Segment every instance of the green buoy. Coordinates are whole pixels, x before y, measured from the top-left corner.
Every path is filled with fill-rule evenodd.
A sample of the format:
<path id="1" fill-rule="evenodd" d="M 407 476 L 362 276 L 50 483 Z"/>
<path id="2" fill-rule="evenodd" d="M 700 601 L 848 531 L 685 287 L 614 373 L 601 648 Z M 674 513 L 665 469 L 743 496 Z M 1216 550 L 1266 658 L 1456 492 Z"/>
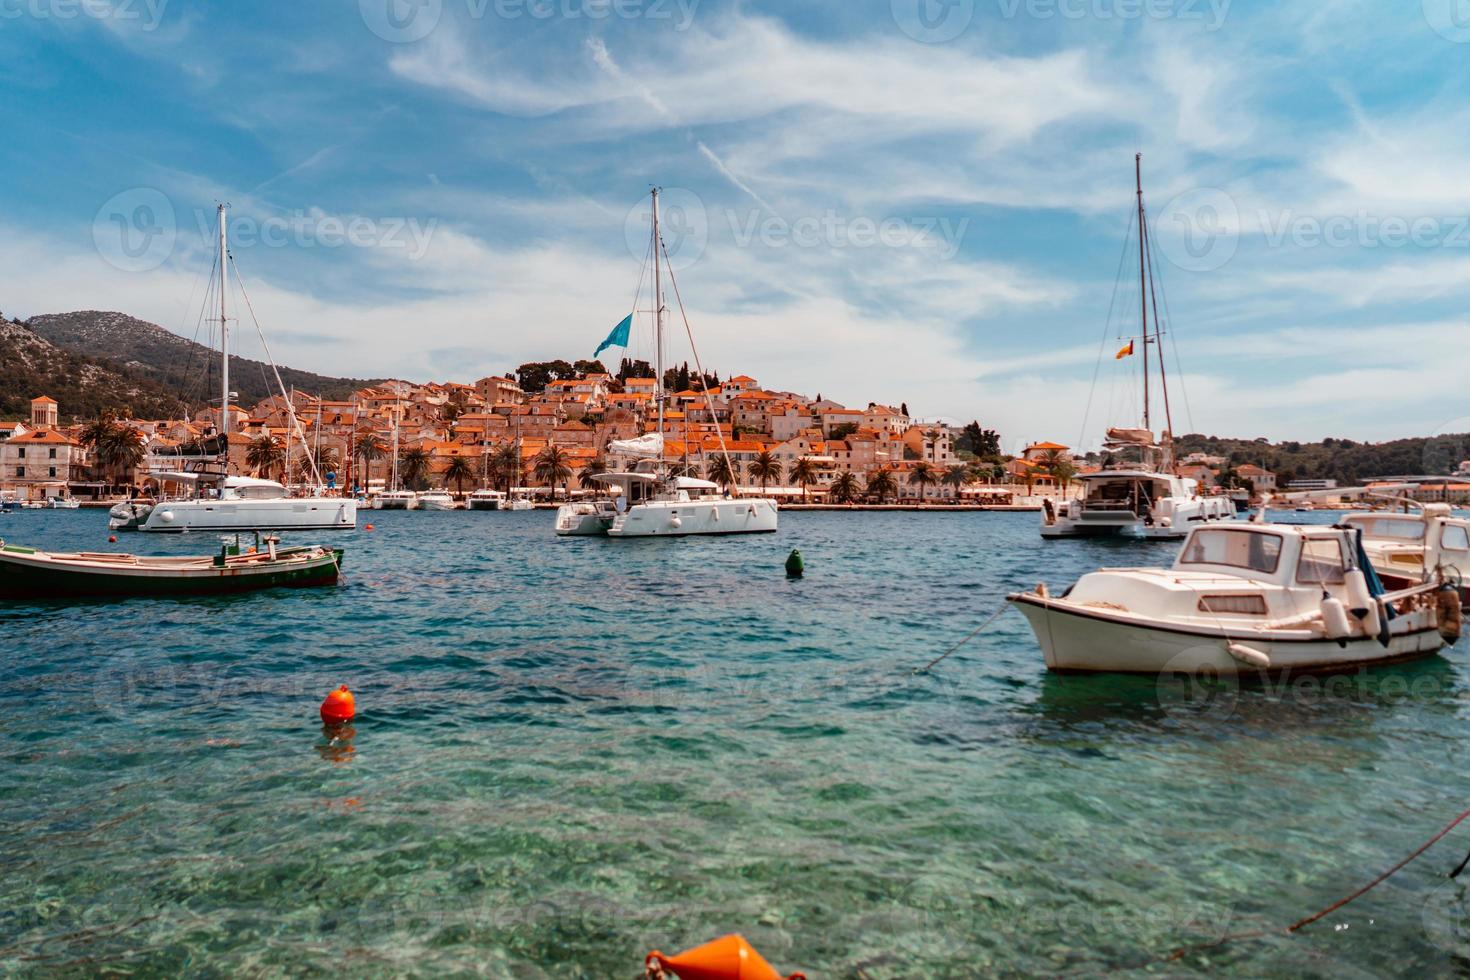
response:
<path id="1" fill-rule="evenodd" d="M 805 566 L 803 557 L 799 549 L 793 549 L 785 563 L 785 569 L 788 577 L 802 577 L 803 575 Z"/>

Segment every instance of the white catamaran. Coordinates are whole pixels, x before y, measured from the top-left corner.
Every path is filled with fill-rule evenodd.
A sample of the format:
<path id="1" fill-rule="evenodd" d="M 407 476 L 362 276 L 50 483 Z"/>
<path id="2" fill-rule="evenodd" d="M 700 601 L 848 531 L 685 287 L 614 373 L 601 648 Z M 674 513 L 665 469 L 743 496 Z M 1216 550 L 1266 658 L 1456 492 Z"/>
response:
<path id="1" fill-rule="evenodd" d="M 1108 428 L 1104 449 L 1114 461 L 1099 472 L 1083 474 L 1077 478 L 1083 487 L 1082 498 L 1057 504 L 1047 499 L 1043 506 L 1041 533 L 1044 538 L 1096 536 L 1181 539 L 1198 523 L 1231 519 L 1236 513 L 1235 503 L 1226 495 L 1202 496 L 1198 481 L 1178 475 L 1160 324 L 1153 281 L 1148 229 L 1141 182 L 1141 154 L 1135 157 L 1139 251 L 1140 306 L 1142 323 L 1143 428 Z M 1150 346 L 1156 347 L 1156 358 L 1167 426 L 1157 440 L 1152 431 L 1150 363 Z M 1116 356 L 1131 357 L 1136 346 L 1132 340 Z M 1149 320 L 1150 297 L 1154 298 L 1152 327 Z"/>
<path id="2" fill-rule="evenodd" d="M 637 460 L 628 471 L 600 473 L 594 479 L 618 491 L 612 507 L 581 502 L 564 504 L 558 511 L 555 530 L 561 536 L 604 535 L 617 538 L 658 537 L 775 532 L 778 528 L 778 506 L 772 498 L 739 496 L 738 487 L 725 494 L 715 482 L 671 473 L 665 456 L 664 325 L 665 308 L 660 261 L 669 257 L 660 235 L 658 188 L 652 190 L 652 260 L 655 333 L 655 399 L 657 407 L 657 429 L 637 439 L 610 442 L 610 451 Z M 609 342 L 627 343 L 626 327 L 631 317 L 612 332 Z M 717 428 L 721 449 L 728 459 L 723 432 Z M 711 399 L 705 394 L 712 418 L 715 414 Z M 695 367 L 704 374 L 695 349 Z"/>
<path id="3" fill-rule="evenodd" d="M 228 460 L 231 402 L 229 363 L 229 324 L 227 312 L 228 274 L 231 264 L 227 238 L 226 205 L 218 205 L 218 260 L 219 320 L 221 347 L 221 415 L 216 437 L 215 470 L 203 466 L 191 471 L 155 474 L 165 480 L 193 488 L 183 499 L 160 499 L 152 504 L 134 500 L 116 505 L 110 512 L 109 527 L 113 530 L 133 530 L 154 532 L 353 529 L 356 525 L 356 501 L 349 497 L 326 497 L 314 460 L 310 466 L 316 478 L 315 497 L 291 497 L 284 485 L 275 481 L 228 475 Z M 305 441 L 288 395 L 277 373 L 276 382 L 289 407 L 297 437 Z"/>

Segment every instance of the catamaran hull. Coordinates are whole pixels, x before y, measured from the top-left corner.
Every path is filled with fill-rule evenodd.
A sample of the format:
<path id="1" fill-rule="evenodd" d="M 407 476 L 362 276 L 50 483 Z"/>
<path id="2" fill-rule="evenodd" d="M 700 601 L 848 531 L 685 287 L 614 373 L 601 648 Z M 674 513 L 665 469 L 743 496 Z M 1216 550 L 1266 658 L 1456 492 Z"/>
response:
<path id="1" fill-rule="evenodd" d="M 418 509 L 429 511 L 448 511 L 457 509 L 455 504 L 451 501 L 447 502 L 433 500 L 425 501 L 422 497 L 418 502 Z"/>
<path id="2" fill-rule="evenodd" d="M 497 511 L 502 509 L 500 501 L 492 500 L 482 500 L 470 499 L 467 503 L 467 509 L 474 511 Z"/>
<path id="3" fill-rule="evenodd" d="M 635 505 L 619 516 L 607 530 L 608 536 L 617 538 L 772 533 L 778 531 L 778 513 L 775 503 L 765 499 L 743 500 L 736 498 L 716 501 L 658 502 Z"/>
<path id="4" fill-rule="evenodd" d="M 606 536 L 612 523 L 611 519 L 595 514 L 558 516 L 554 532 L 559 536 Z"/>
<path id="5" fill-rule="evenodd" d="M 0 550 L 0 599 L 33 599 L 85 597 L 160 597 L 214 595 L 278 588 L 297 588 L 332 585 L 338 580 L 343 551 L 329 551 L 319 557 L 293 561 L 263 562 L 254 565 L 231 561 L 222 568 L 209 563 L 185 569 L 174 566 L 123 566 L 92 568 L 52 560 L 39 553 L 23 555 Z"/>
<path id="6" fill-rule="evenodd" d="M 285 498 L 285 499 L 226 501 L 210 500 L 166 501 L 153 505 L 144 513 L 135 513 L 141 505 L 118 505 L 132 507 L 135 511 L 123 516 L 115 507 L 108 526 L 113 530 L 135 530 L 149 532 L 169 532 L 206 531 L 227 532 L 261 530 L 350 530 L 356 528 L 356 500 L 340 498 Z"/>
<path id="7" fill-rule="evenodd" d="M 1444 647 L 1432 610 L 1416 611 L 1394 620 L 1393 632 L 1386 647 L 1375 638 L 1357 637 L 1342 644 L 1301 630 L 1280 631 L 1274 636 L 1254 634 L 1247 630 L 1188 629 L 1131 621 L 1108 611 L 1068 609 L 1064 600 L 1047 599 L 1030 593 L 1009 597 L 1027 618 L 1039 642 L 1048 669 L 1057 672 L 1166 673 L 1202 673 L 1257 676 L 1262 673 L 1314 672 L 1353 669 L 1405 661 L 1435 654 Z M 1267 668 L 1241 660 L 1229 651 L 1232 643 L 1263 654 L 1269 661 Z"/>

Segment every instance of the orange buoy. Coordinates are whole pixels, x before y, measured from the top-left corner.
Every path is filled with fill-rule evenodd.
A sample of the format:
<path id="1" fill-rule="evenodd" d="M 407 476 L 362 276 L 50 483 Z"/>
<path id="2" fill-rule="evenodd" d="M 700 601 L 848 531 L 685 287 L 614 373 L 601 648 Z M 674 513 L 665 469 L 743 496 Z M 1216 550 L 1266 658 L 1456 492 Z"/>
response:
<path id="1" fill-rule="evenodd" d="M 110 535 L 108 539 L 109 543 L 116 543 L 118 538 L 114 535 Z"/>
<path id="2" fill-rule="evenodd" d="M 731 934 L 671 957 L 654 950 L 646 958 L 645 965 L 646 975 L 650 978 L 662 978 L 667 970 L 682 980 L 805 980 L 804 974 L 795 973 L 784 979 L 741 935 Z"/>
<path id="3" fill-rule="evenodd" d="M 373 523 L 369 523 L 365 525 L 365 531 L 372 531 L 375 529 Z"/>
<path id="4" fill-rule="evenodd" d="M 323 722 L 328 725 L 340 725 L 352 720 L 355 715 L 355 698 L 345 684 L 327 695 L 320 708 L 320 715 Z"/>

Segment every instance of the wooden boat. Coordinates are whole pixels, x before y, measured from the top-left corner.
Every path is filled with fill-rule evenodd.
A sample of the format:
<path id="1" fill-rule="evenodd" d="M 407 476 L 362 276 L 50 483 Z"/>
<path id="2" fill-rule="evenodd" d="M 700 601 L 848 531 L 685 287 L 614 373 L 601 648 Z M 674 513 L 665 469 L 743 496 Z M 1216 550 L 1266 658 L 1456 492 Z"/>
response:
<path id="1" fill-rule="evenodd" d="M 277 549 L 277 538 L 264 538 L 265 549 L 242 550 L 239 545 L 223 546 L 217 555 L 149 557 L 115 553 L 54 553 L 0 542 L 0 598 L 68 598 L 80 596 L 145 597 L 222 594 L 282 587 L 328 586 L 337 582 L 344 551 L 313 546 Z"/>
<path id="2" fill-rule="evenodd" d="M 1051 671 L 1151 673 L 1209 671 L 1220 675 L 1338 670 L 1391 663 L 1434 654 L 1457 639 L 1461 628 L 1459 595 L 1438 578 L 1389 592 L 1372 571 L 1353 528 L 1252 523 L 1248 525 L 1204 524 L 1193 529 L 1172 569 L 1103 569 L 1085 576 L 1060 596 L 1051 596 L 1044 586 L 1008 597 L 1029 620 Z"/>

